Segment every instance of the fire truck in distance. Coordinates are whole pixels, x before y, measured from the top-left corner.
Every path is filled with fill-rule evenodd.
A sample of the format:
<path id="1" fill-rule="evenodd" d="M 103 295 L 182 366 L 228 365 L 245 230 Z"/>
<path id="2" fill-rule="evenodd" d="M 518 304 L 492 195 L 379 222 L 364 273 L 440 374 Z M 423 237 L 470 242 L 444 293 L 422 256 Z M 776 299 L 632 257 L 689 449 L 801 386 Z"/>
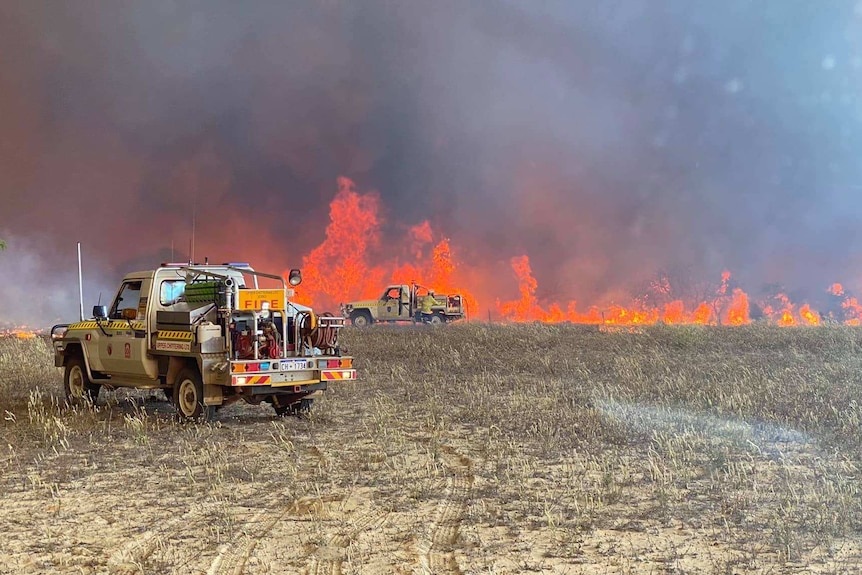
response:
<path id="1" fill-rule="evenodd" d="M 357 301 L 341 304 L 341 312 L 344 317 L 349 319 L 353 325 L 363 327 L 378 322 L 398 322 L 407 321 L 440 324 L 466 318 L 464 299 L 461 294 L 452 294 L 438 295 L 431 289 L 415 283 L 409 284 L 397 284 L 388 286 L 379 299 Z M 430 296 L 431 302 L 426 301 Z"/>
<path id="2" fill-rule="evenodd" d="M 341 354 L 337 338 L 345 319 L 327 314 L 316 315 L 311 309 L 292 303 L 293 287 L 301 282 L 300 270 L 291 270 L 287 283 L 282 276 L 257 272 L 247 264 L 198 265 L 166 263 L 154 270 L 126 274 L 111 306 L 94 306 L 92 319 L 54 326 L 51 331 L 56 366 L 64 368 L 64 386 L 67 399 L 95 401 L 102 387 L 110 390 L 120 387 L 162 389 L 174 405 L 180 420 L 207 421 L 217 409 L 239 400 L 254 404 L 269 402 L 280 416 L 309 410 L 313 401 L 332 381 L 356 380 L 352 358 Z M 259 281 L 278 287 L 262 290 Z"/>

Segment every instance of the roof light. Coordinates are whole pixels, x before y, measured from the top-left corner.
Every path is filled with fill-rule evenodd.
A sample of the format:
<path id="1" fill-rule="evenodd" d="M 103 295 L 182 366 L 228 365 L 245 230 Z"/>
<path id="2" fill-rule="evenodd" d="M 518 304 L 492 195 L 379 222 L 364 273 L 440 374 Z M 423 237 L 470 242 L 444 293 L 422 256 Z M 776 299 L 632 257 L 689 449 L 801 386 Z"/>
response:
<path id="1" fill-rule="evenodd" d="M 298 268 L 294 268 L 289 271 L 288 281 L 291 286 L 297 286 L 302 282 L 301 272 Z"/>
<path id="2" fill-rule="evenodd" d="M 235 267 L 250 267 L 250 264 L 246 262 L 226 262 L 221 265 Z"/>

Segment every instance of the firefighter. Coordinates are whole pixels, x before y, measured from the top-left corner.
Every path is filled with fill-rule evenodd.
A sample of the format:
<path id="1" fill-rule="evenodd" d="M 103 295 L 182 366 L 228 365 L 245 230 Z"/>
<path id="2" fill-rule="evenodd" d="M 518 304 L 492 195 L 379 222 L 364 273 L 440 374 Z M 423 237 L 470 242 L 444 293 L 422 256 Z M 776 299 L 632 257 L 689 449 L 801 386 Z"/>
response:
<path id="1" fill-rule="evenodd" d="M 436 302 L 433 292 L 429 291 L 421 303 L 421 319 L 423 323 L 429 323 L 433 315 L 432 307 Z"/>

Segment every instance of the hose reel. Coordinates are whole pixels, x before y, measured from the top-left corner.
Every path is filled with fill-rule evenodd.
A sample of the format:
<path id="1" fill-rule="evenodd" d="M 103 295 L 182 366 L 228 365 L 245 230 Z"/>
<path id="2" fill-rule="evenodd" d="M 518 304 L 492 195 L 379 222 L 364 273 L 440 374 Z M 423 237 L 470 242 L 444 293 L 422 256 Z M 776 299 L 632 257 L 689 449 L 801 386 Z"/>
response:
<path id="1" fill-rule="evenodd" d="M 337 327 L 326 321 L 320 321 L 320 318 L 326 318 L 335 317 L 332 313 L 328 312 L 321 313 L 318 317 L 314 312 L 309 310 L 300 312 L 297 316 L 297 321 L 299 328 L 299 335 L 300 341 L 312 348 L 318 348 L 322 350 L 333 350 L 337 342 Z"/>

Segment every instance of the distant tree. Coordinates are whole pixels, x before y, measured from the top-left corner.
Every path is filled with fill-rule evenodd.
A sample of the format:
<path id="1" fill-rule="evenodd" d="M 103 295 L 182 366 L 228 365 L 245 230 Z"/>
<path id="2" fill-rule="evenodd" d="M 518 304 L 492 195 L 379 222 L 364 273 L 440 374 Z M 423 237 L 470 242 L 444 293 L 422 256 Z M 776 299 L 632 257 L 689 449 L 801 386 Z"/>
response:
<path id="1" fill-rule="evenodd" d="M 0 251 L 2 251 L 6 249 L 7 245 L 5 241 L 1 240 L 0 241 Z"/>

